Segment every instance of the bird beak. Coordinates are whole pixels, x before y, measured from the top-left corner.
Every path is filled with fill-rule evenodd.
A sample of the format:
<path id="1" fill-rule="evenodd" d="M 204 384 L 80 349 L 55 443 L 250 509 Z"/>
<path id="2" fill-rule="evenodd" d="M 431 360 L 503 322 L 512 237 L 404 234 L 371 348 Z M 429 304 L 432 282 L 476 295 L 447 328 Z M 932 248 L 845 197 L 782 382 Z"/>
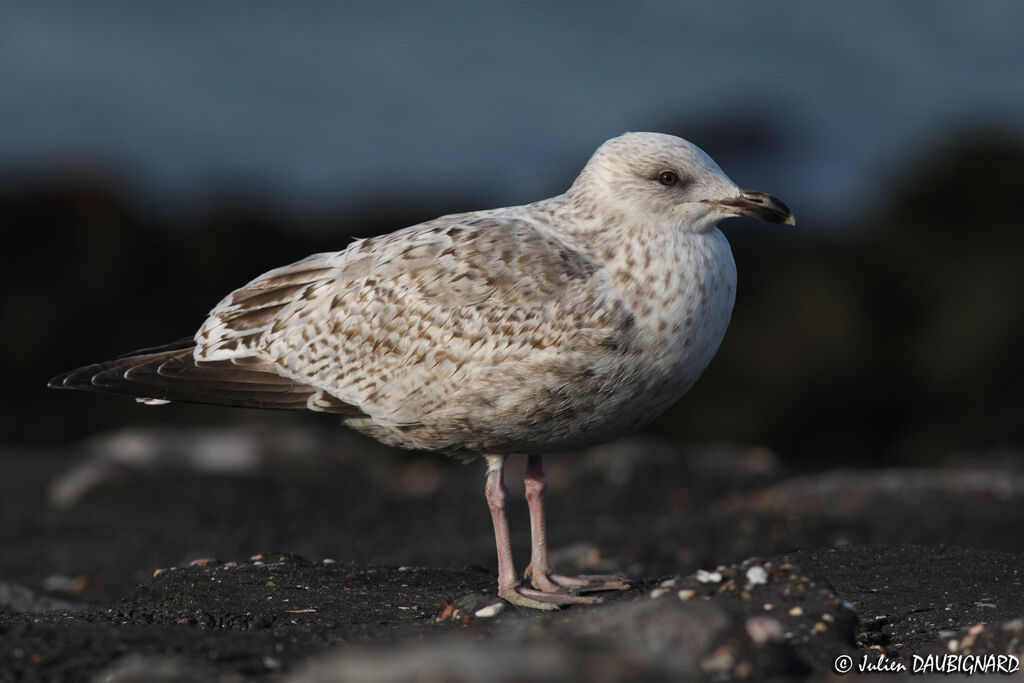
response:
<path id="1" fill-rule="evenodd" d="M 768 194 L 746 190 L 741 190 L 738 197 L 726 200 L 718 200 L 707 203 L 724 212 L 742 216 L 747 216 L 771 223 L 791 225 L 795 225 L 795 219 L 789 208 L 778 199 Z"/>

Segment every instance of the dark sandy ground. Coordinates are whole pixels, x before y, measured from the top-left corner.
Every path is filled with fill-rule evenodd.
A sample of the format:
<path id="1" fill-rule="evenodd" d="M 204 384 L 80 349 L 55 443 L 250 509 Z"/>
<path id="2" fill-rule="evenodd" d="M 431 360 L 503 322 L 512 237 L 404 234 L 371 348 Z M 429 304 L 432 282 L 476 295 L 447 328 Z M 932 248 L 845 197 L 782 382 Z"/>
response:
<path id="1" fill-rule="evenodd" d="M 608 594 L 606 603 L 541 613 L 511 607 L 495 598 L 494 550 L 480 464 L 462 466 L 432 456 L 393 452 L 338 430 L 225 430 L 128 431 L 92 440 L 70 453 L 5 450 L 0 462 L 0 681 L 267 681 L 816 680 L 836 676 L 836 666 L 896 668 L 967 666 L 1014 669 L 1024 649 L 1024 456 L 1018 453 L 980 453 L 936 459 L 932 470 L 793 471 L 766 449 L 723 446 L 678 447 L 640 438 L 547 460 L 553 560 L 560 570 L 621 573 L 636 579 L 632 590 Z M 521 568 L 528 550 L 528 525 L 515 460 L 509 471 L 514 545 Z"/>

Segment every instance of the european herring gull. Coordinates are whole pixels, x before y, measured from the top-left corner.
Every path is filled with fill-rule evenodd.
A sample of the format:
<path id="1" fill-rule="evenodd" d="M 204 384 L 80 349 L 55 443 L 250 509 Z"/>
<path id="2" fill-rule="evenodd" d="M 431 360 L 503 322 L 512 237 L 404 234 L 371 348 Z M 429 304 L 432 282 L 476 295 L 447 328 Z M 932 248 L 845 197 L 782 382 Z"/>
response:
<path id="1" fill-rule="evenodd" d="M 392 445 L 487 461 L 485 491 L 493 522 L 498 556 L 498 595 L 517 605 L 543 609 L 596 599 L 583 593 L 627 587 L 623 578 L 612 576 L 571 577 L 552 573 L 547 554 L 542 455 L 609 441 L 643 426 L 683 395 L 696 381 L 717 350 L 730 320 L 736 285 L 735 266 L 727 240 L 716 226 L 723 219 L 743 214 L 773 223 L 794 224 L 792 212 L 775 197 L 738 188 L 702 150 L 684 139 L 656 133 L 628 133 L 601 144 L 566 193 L 527 205 L 448 215 L 383 236 L 357 240 L 341 251 L 317 254 L 262 275 L 226 296 L 212 311 L 194 338 L 80 368 L 52 379 L 50 386 L 124 394 L 151 405 L 175 401 L 336 413 L 347 426 Z M 532 530 L 532 550 L 523 585 L 516 576 L 511 551 L 503 470 L 507 455 L 528 454 L 525 484 Z"/>

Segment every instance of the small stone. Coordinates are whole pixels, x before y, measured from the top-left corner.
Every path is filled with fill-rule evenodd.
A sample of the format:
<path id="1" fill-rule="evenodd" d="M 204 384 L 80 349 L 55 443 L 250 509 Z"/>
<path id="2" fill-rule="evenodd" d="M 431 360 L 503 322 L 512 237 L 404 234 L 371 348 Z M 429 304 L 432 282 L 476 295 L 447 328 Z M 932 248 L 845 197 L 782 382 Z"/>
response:
<path id="1" fill-rule="evenodd" d="M 325 558 L 322 560 L 322 564 L 329 565 L 331 565 L 336 564 L 336 560 L 329 558 Z"/>
<path id="2" fill-rule="evenodd" d="M 749 585 L 753 585 L 766 584 L 768 580 L 768 573 L 763 567 L 755 565 L 755 566 L 749 568 L 746 573 L 746 578 Z"/>
<path id="3" fill-rule="evenodd" d="M 481 618 L 491 618 L 501 613 L 505 608 L 506 603 L 502 602 L 496 602 L 479 609 L 474 612 L 474 616 Z"/>
<path id="4" fill-rule="evenodd" d="M 712 673 L 726 673 L 733 667 L 735 660 L 732 650 L 726 646 L 721 646 L 715 650 L 712 654 L 701 661 L 701 667 L 705 672 Z"/>
<path id="5" fill-rule="evenodd" d="M 668 579 L 660 583 L 659 586 L 661 588 L 672 588 L 677 585 L 677 581 L 676 577 L 671 579 Z"/>
<path id="6" fill-rule="evenodd" d="M 792 607 L 788 612 L 788 615 L 794 617 L 802 616 L 805 613 L 800 605 Z"/>
<path id="7" fill-rule="evenodd" d="M 759 616 L 748 618 L 745 623 L 745 627 L 748 634 L 753 642 L 760 645 L 770 642 L 778 642 L 782 640 L 784 635 L 784 630 L 781 624 L 774 618 Z"/>
<path id="8" fill-rule="evenodd" d="M 679 599 L 683 601 L 687 601 L 691 599 L 696 595 L 696 591 L 692 589 L 681 589 L 677 594 Z"/>
<path id="9" fill-rule="evenodd" d="M 440 603 L 435 611 L 435 621 L 442 621 L 451 618 L 455 611 L 455 608 L 453 602 L 449 600 L 445 600 Z"/>
<path id="10" fill-rule="evenodd" d="M 701 569 L 696 572 L 695 576 L 696 580 L 702 583 L 720 583 L 723 579 L 721 572 L 717 571 L 711 572 Z"/>
<path id="11" fill-rule="evenodd" d="M 661 597 L 668 593 L 670 589 L 663 587 L 659 587 L 651 591 L 650 596 L 653 600 Z"/>
<path id="12" fill-rule="evenodd" d="M 969 627 L 967 634 L 963 639 L 960 645 L 964 649 L 971 648 L 975 643 L 977 638 L 984 630 L 984 624 L 979 623 Z"/>
<path id="13" fill-rule="evenodd" d="M 818 633 L 822 633 L 828 631 L 828 626 L 822 621 L 818 621 L 812 629 L 813 632 Z"/>

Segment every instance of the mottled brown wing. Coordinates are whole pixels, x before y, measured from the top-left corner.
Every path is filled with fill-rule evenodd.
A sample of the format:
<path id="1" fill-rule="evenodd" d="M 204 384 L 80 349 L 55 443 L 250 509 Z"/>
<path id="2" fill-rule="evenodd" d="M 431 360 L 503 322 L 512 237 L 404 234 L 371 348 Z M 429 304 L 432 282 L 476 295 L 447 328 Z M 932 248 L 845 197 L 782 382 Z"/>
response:
<path id="1" fill-rule="evenodd" d="M 351 414 L 360 414 L 357 409 L 325 395 L 313 387 L 294 382 L 277 374 L 269 364 L 252 363 L 245 365 L 224 361 L 197 364 L 193 358 L 194 340 L 189 339 L 162 346 L 140 350 L 109 361 L 88 365 L 50 379 L 49 387 L 84 390 L 123 395 L 154 403 L 168 401 L 213 404 L 227 406 L 292 410 L 313 410 Z"/>
<path id="2" fill-rule="evenodd" d="M 367 308 L 394 305 L 414 307 L 424 303 L 439 312 L 472 307 L 489 310 L 506 307 L 530 308 L 557 299 L 570 287 L 585 281 L 599 268 L 594 262 L 522 220 L 460 213 L 380 237 L 358 241 L 342 252 L 315 254 L 293 264 L 267 272 L 224 298 L 214 309 L 195 338 L 201 360 L 237 358 L 251 354 L 263 357 L 269 332 L 281 330 L 294 319 L 332 306 L 331 316 L 363 315 Z M 314 330 L 292 326 L 289 333 L 309 337 Z M 344 307 L 352 298 L 358 292 L 358 307 L 350 311 Z M 380 331 L 372 328 L 366 331 L 372 336 Z"/>
<path id="3" fill-rule="evenodd" d="M 229 295 L 214 309 L 196 338 L 199 359 L 222 360 L 255 357 L 275 364 L 283 375 L 313 386 L 368 413 L 378 424 L 410 425 L 444 404 L 464 383 L 489 372 L 494 379 L 507 369 L 546 355 L 572 352 L 582 344 L 634 333 L 628 307 L 609 304 L 612 293 L 596 263 L 524 219 L 489 212 L 448 217 L 377 238 L 356 242 L 342 253 L 317 255 L 267 274 Z"/>

